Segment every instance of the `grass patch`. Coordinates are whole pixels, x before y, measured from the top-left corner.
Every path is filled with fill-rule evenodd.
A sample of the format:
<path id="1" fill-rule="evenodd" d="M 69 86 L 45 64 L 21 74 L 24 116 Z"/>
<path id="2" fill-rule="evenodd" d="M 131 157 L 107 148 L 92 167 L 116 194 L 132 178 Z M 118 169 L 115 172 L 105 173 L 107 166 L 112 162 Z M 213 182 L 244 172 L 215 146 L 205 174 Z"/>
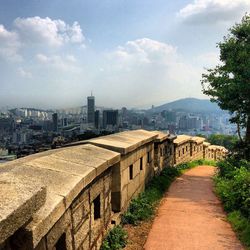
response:
<path id="1" fill-rule="evenodd" d="M 192 161 L 184 163 L 183 163 L 177 166 L 177 168 L 180 172 L 181 173 L 185 172 L 185 170 L 190 169 L 197 166 L 201 165 L 205 165 L 216 166 L 216 162 L 212 160 L 208 160 L 201 159 Z"/>
<path id="2" fill-rule="evenodd" d="M 99 249 L 104 250 L 116 250 L 121 249 L 125 247 L 127 243 L 127 234 L 125 230 L 120 226 L 118 226 L 120 225 L 116 226 L 112 229 L 111 229 L 103 242 L 101 248 Z"/>

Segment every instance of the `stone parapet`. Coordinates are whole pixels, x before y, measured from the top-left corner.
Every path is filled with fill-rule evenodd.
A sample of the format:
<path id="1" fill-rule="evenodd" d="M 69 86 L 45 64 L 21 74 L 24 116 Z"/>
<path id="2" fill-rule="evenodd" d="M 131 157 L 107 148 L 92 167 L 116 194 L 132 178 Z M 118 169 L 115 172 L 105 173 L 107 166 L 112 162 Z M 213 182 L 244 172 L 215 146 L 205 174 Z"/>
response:
<path id="1" fill-rule="evenodd" d="M 119 133 L 109 135 L 88 140 L 88 143 L 98 146 L 100 146 L 122 154 L 123 155 L 125 155 L 135 150 L 141 146 L 153 141 L 157 138 L 158 134 L 154 132 L 143 130 L 136 130 L 132 131 L 127 131 Z"/>
<path id="2" fill-rule="evenodd" d="M 44 205 L 46 198 L 46 190 L 45 186 L 39 184 L 28 179 L 23 179 L 19 178 L 13 174 L 8 172 L 1 172 L 0 177 L 0 248 L 3 243 L 12 235 L 19 229 L 27 224 L 32 218 L 37 211 Z"/>
<path id="3" fill-rule="evenodd" d="M 146 185 L 154 175 L 159 174 L 165 167 L 169 167 L 196 159 L 208 159 L 219 160 L 224 158 L 227 152 L 224 147 L 216 146 L 206 143 L 204 138 L 181 135 L 176 136 L 157 131 L 136 130 L 123 132 L 80 142 L 72 144 L 67 147 L 32 155 L 0 165 L 0 250 L 17 250 L 17 245 L 27 249 L 45 250 L 52 249 L 99 249 L 103 239 L 109 228 L 120 221 L 121 215 L 128 207 L 131 200 L 144 190 Z"/>
<path id="4" fill-rule="evenodd" d="M 173 140 L 175 141 L 173 141 L 175 145 L 180 145 L 185 143 L 189 143 L 192 138 L 191 136 L 185 135 L 178 135 L 176 139 Z"/>
<path id="5" fill-rule="evenodd" d="M 121 154 L 91 145 L 83 145 L 72 147 L 49 151 L 27 157 L 5 164 L 1 164 L 0 172 L 8 172 L 9 175 L 23 182 L 27 182 L 35 184 L 39 187 L 46 187 L 47 191 L 46 201 L 39 211 L 33 214 L 33 220 L 24 228 L 30 238 L 32 248 L 36 247 L 41 240 L 49 231 L 52 227 L 63 215 L 81 191 L 95 179 L 112 165 L 120 161 L 120 155 Z M 5 208 L 6 204 L 0 203 L 0 211 Z M 26 201 L 19 197 L 22 202 Z"/>
<path id="6" fill-rule="evenodd" d="M 207 152 L 206 156 L 208 160 L 220 161 L 221 160 L 225 158 L 228 152 L 226 148 L 222 146 L 214 145 L 209 145 L 207 148 Z"/>
<path id="7" fill-rule="evenodd" d="M 101 147 L 117 152 L 121 153 L 121 160 L 117 168 L 113 172 L 112 181 L 112 198 L 113 196 L 112 208 L 114 212 L 124 212 L 128 206 L 129 202 L 141 191 L 144 190 L 146 184 L 154 175 L 154 144 L 159 135 L 159 132 L 140 130 L 133 131 L 128 131 L 96 138 L 90 140 L 87 142 L 96 146 Z M 166 136 L 162 132 L 161 136 Z"/>

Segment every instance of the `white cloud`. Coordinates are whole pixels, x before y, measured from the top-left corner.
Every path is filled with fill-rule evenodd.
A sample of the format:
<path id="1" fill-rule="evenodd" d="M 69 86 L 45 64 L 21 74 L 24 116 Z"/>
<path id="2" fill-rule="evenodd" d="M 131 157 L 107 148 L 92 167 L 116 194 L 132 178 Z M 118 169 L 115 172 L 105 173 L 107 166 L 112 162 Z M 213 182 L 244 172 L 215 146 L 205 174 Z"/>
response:
<path id="1" fill-rule="evenodd" d="M 73 27 L 68 27 L 68 34 L 70 38 L 70 41 L 73 43 L 82 43 L 84 41 L 84 37 L 82 33 L 82 30 L 79 24 L 77 23 L 79 22 L 74 22 L 72 26 Z"/>
<path id="2" fill-rule="evenodd" d="M 37 54 L 36 57 L 38 60 L 39 61 L 43 63 L 45 63 L 49 61 L 49 59 L 46 55 L 42 54 Z"/>
<path id="3" fill-rule="evenodd" d="M 98 89 L 103 95 L 108 95 L 104 98 L 108 99 L 109 93 L 104 89 L 111 89 L 113 93 L 120 93 L 112 97 L 112 101 L 119 103 L 131 103 L 135 106 L 145 107 L 156 102 L 164 102 L 187 96 L 202 96 L 200 82 L 200 71 L 195 68 L 191 65 L 187 64 L 178 53 L 176 48 L 171 45 L 147 38 L 143 38 L 127 42 L 124 46 L 120 46 L 115 50 L 109 53 L 108 58 L 108 62 L 102 66 L 102 70 L 97 80 L 99 82 Z"/>
<path id="4" fill-rule="evenodd" d="M 43 65 L 47 67 L 52 67 L 55 69 L 66 72 L 70 73 L 71 72 L 79 72 L 81 71 L 80 67 L 76 65 L 77 60 L 76 59 L 73 55 L 59 56 L 61 55 L 53 55 L 49 56 L 44 54 L 39 53 L 41 54 L 37 54 L 36 57 L 37 61 L 41 63 Z"/>
<path id="5" fill-rule="evenodd" d="M 40 44 L 44 45 L 57 47 L 63 45 L 67 43 L 78 44 L 82 44 L 84 40 L 84 36 L 83 35 L 82 30 L 78 22 L 74 22 L 72 26 L 59 19 L 57 20 L 53 20 L 48 17 L 44 18 L 37 16 L 36 17 L 22 18 L 18 18 L 14 21 L 14 25 L 19 33 L 21 38 L 25 43 Z"/>
<path id="6" fill-rule="evenodd" d="M 32 78 L 32 73 L 26 70 L 25 70 L 21 67 L 17 69 L 19 70 L 18 71 L 19 75 L 25 78 Z"/>
<path id="7" fill-rule="evenodd" d="M 119 46 L 114 53 L 117 57 L 119 59 L 125 62 L 144 63 L 162 62 L 163 61 L 170 57 L 172 58 L 176 56 L 176 48 L 170 45 L 153 40 L 146 38 L 141 38 L 143 39 L 138 39 L 134 41 L 128 41 L 125 46 Z"/>
<path id="8" fill-rule="evenodd" d="M 53 20 L 48 17 L 42 18 L 38 17 L 22 18 L 18 18 L 14 20 L 14 30 L 8 30 L 0 23 L 0 57 L 10 61 L 21 61 L 26 54 L 22 49 L 24 49 L 32 45 L 32 52 L 39 49 L 43 49 L 47 50 L 49 47 L 53 48 L 68 44 L 77 44 L 81 48 L 85 48 L 84 39 L 85 39 L 80 26 L 76 21 L 71 25 L 70 25 L 59 19 L 57 20 Z M 69 55 L 68 60 L 75 61 L 75 57 Z"/>
<path id="9" fill-rule="evenodd" d="M 77 60 L 74 55 L 66 55 L 65 58 L 66 56 L 66 60 L 67 60 L 74 63 L 74 62 L 78 61 Z"/>
<path id="10" fill-rule="evenodd" d="M 20 47 L 21 46 L 18 35 L 16 32 L 12 31 L 8 31 L 4 26 L 0 24 L 0 57 L 1 57 L 7 60 L 15 61 L 19 61 L 21 60 L 21 56 L 18 54 L 18 50 Z"/>
<path id="11" fill-rule="evenodd" d="M 194 0 L 194 2 L 187 5 L 178 12 L 178 16 L 187 22 L 201 24 L 201 23 L 212 24 L 216 22 L 234 21 L 244 14 L 246 12 L 250 10 L 250 0 Z"/>
<path id="12" fill-rule="evenodd" d="M 219 64 L 220 62 L 219 53 L 212 52 L 208 52 L 206 53 L 200 54 L 200 55 L 195 58 L 195 59 L 199 64 L 204 66 L 205 67 L 213 67 Z"/>

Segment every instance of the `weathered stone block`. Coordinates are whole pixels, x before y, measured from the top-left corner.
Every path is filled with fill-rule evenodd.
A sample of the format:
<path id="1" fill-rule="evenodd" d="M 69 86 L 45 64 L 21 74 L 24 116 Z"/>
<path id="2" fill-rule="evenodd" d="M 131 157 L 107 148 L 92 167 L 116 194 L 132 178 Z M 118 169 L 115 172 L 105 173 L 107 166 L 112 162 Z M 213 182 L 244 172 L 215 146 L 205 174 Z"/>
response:
<path id="1" fill-rule="evenodd" d="M 118 192 L 113 192 L 111 193 L 111 197 L 112 211 L 116 212 L 120 212 L 121 210 L 122 205 L 121 202 L 121 193 L 120 191 Z"/>
<path id="2" fill-rule="evenodd" d="M 136 150 L 136 158 L 137 160 L 140 159 L 143 153 L 142 150 L 142 148 L 140 148 Z"/>
<path id="3" fill-rule="evenodd" d="M 0 239 L 0 243 L 2 243 L 16 231 L 30 220 L 35 212 L 41 208 L 44 205 L 46 197 L 46 188 L 39 183 L 35 183 L 31 180 L 27 179 L 19 179 L 18 175 L 11 173 L 1 173 L 0 180 Z"/>
<path id="4" fill-rule="evenodd" d="M 82 203 L 88 202 L 89 204 L 89 187 L 88 189 L 84 189 L 77 197 L 74 201 L 71 206 L 71 208 L 74 214 L 74 212 L 77 208 L 78 209 L 79 206 L 83 204 Z"/>
<path id="5" fill-rule="evenodd" d="M 106 196 L 104 200 L 104 208 L 105 210 L 111 206 L 109 198 L 109 196 Z"/>
<path id="6" fill-rule="evenodd" d="M 139 184 L 140 177 L 139 179 L 139 175 L 138 175 L 136 176 L 135 176 L 133 180 L 128 184 L 128 199 L 130 200 L 135 192 L 139 186 L 140 182 Z"/>
<path id="7" fill-rule="evenodd" d="M 104 223 L 105 229 L 107 227 L 110 222 L 111 218 L 111 211 L 110 207 L 107 207 L 107 208 L 104 213 Z"/>
<path id="8" fill-rule="evenodd" d="M 103 192 L 103 178 L 101 178 L 90 187 L 90 202 L 92 202 L 97 196 Z"/>
<path id="9" fill-rule="evenodd" d="M 46 246 L 46 242 L 44 237 L 39 243 L 35 249 L 36 250 L 47 250 Z"/>
<path id="10" fill-rule="evenodd" d="M 78 230 L 79 225 L 84 221 L 85 221 L 87 217 L 88 219 L 90 216 L 90 208 L 89 208 L 90 206 L 88 201 L 84 202 L 86 203 L 83 202 L 81 206 L 79 206 L 77 210 L 74 212 L 72 216 L 73 220 L 73 229 L 74 231 Z"/>
<path id="11" fill-rule="evenodd" d="M 111 186 L 112 192 L 120 192 L 121 188 L 121 170 L 120 166 L 118 167 L 113 168 L 112 173 L 112 188 Z"/>
<path id="12" fill-rule="evenodd" d="M 111 190 L 108 195 L 108 198 L 110 204 L 111 202 Z"/>
<path id="13" fill-rule="evenodd" d="M 122 190 L 124 186 L 128 184 L 129 180 L 129 166 L 121 172 L 121 188 Z"/>
<path id="14" fill-rule="evenodd" d="M 104 227 L 104 223 L 103 214 L 101 218 L 96 220 L 92 220 L 91 225 L 91 246 L 95 244 L 100 234 L 102 234 L 102 230 Z"/>
<path id="15" fill-rule="evenodd" d="M 144 170 L 140 171 L 139 178 L 139 182 L 141 186 L 142 184 L 145 185 L 145 171 L 147 170 L 143 169 Z"/>
<path id="16" fill-rule="evenodd" d="M 34 246 L 35 248 L 40 241 L 46 234 L 51 228 L 61 217 L 65 212 L 66 211 L 64 199 L 63 197 L 52 193 L 48 193 L 46 199 L 45 205 L 35 214 L 32 221 L 27 225 L 25 229 L 27 233 L 31 235 L 33 248 Z"/>
<path id="17" fill-rule="evenodd" d="M 112 183 L 111 175 L 108 175 L 108 176 L 104 178 L 104 193 L 106 194 L 110 191 L 111 187 L 111 181 Z"/>
<path id="18" fill-rule="evenodd" d="M 127 202 L 128 200 L 128 192 L 127 187 L 129 186 L 126 186 L 128 185 L 124 186 L 122 191 L 121 198 L 121 207 L 123 210 L 123 208 Z"/>
<path id="19" fill-rule="evenodd" d="M 71 249 L 72 247 L 72 242 L 71 229 L 70 231 L 71 225 L 71 211 L 68 209 L 55 225 L 52 228 L 46 236 L 46 240 L 48 249 L 52 249 L 55 245 L 56 243 L 63 233 L 66 233 L 66 245 L 70 247 L 67 249 Z M 68 229 L 69 227 L 69 231 Z"/>
<path id="20" fill-rule="evenodd" d="M 82 245 L 82 249 L 85 250 L 89 249 L 90 247 L 90 239 L 89 234 L 83 242 Z"/>
<path id="21" fill-rule="evenodd" d="M 138 159 L 133 165 L 133 172 L 134 176 L 138 175 L 140 172 L 140 159 Z"/>
<path id="22" fill-rule="evenodd" d="M 83 223 L 80 226 L 78 230 L 74 235 L 74 239 L 75 249 L 78 249 L 79 246 L 84 244 L 89 246 L 90 226 L 90 217 L 87 217 Z M 88 249 L 87 247 L 86 249 Z"/>
<path id="23" fill-rule="evenodd" d="M 97 241 L 96 246 L 98 250 L 99 250 L 102 244 L 103 238 L 101 234 Z"/>
<path id="24" fill-rule="evenodd" d="M 121 171 L 125 170 L 127 168 L 128 164 L 128 160 L 126 159 L 129 157 L 123 156 L 121 158 L 120 167 Z"/>

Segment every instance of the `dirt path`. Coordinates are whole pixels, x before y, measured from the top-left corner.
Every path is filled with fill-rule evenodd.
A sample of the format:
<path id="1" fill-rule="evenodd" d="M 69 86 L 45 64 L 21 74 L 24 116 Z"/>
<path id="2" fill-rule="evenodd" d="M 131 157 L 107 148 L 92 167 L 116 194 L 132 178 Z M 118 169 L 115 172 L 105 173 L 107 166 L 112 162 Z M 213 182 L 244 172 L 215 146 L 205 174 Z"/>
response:
<path id="1" fill-rule="evenodd" d="M 226 220 L 226 216 L 218 199 L 213 192 L 212 177 L 216 168 L 209 166 L 200 166 L 188 171 L 176 180 L 171 186 L 167 195 L 164 199 L 152 226 L 145 245 L 145 250 L 223 250 L 237 250 L 244 249 L 235 235 L 230 225 Z"/>

